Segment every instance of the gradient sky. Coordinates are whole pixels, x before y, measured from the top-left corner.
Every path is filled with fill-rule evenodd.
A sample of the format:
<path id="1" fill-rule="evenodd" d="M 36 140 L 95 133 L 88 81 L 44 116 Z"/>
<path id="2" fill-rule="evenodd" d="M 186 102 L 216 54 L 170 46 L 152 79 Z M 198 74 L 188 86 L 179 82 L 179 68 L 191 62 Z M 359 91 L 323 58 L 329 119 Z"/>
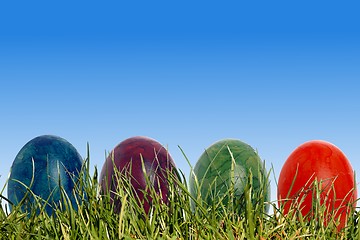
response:
<path id="1" fill-rule="evenodd" d="M 190 168 L 178 147 L 182 148 L 193 166 L 205 148 L 216 141 L 225 138 L 235 138 L 246 142 L 257 150 L 269 169 L 273 166 L 272 185 L 272 200 L 276 199 L 276 180 L 286 158 L 301 143 L 315 138 L 333 142 L 347 155 L 356 172 L 360 171 L 359 155 L 360 115 L 360 27 L 359 3 L 347 1 L 255 1 L 243 3 L 239 1 L 139 1 L 115 2 L 79 1 L 73 2 L 55 1 L 7 1 L 0 5 L 0 187 L 4 186 L 13 160 L 23 145 L 36 136 L 50 134 L 61 136 L 73 144 L 85 158 L 86 144 L 90 143 L 91 167 L 97 166 L 100 172 L 107 151 L 126 138 L 138 135 L 150 136 L 168 147 L 178 167 L 188 176 Z"/>

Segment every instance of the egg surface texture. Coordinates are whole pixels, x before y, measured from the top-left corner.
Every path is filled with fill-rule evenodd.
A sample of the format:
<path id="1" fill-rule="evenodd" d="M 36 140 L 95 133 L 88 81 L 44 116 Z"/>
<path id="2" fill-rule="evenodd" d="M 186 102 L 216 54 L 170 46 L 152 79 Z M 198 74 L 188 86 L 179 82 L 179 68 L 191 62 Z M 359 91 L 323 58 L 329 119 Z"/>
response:
<path id="1" fill-rule="evenodd" d="M 196 200 L 199 196 L 209 206 L 213 206 L 221 201 L 225 207 L 229 206 L 229 200 L 230 196 L 236 212 L 243 212 L 245 209 L 245 194 L 251 194 L 250 198 L 253 206 L 258 205 L 257 209 L 264 211 L 268 211 L 268 204 L 263 203 L 270 201 L 270 184 L 268 180 L 266 170 L 263 162 L 253 148 L 249 145 L 239 140 L 233 139 L 225 139 L 215 143 L 206 149 L 197 162 L 190 176 L 189 185 L 191 194 Z"/>
<path id="2" fill-rule="evenodd" d="M 357 192 L 356 187 L 353 168 L 344 153 L 337 147 L 329 142 L 318 140 L 313 140 L 302 144 L 295 149 L 286 160 L 281 170 L 278 182 L 278 204 L 283 207 L 284 214 L 288 214 L 291 209 L 301 209 L 301 215 L 311 218 L 315 216 L 314 211 L 315 209 L 314 202 L 319 202 L 323 207 L 325 203 L 324 222 L 326 224 L 330 221 L 339 221 L 338 229 L 343 228 L 346 224 L 348 214 L 352 208 L 356 207 Z"/>
<path id="3" fill-rule="evenodd" d="M 78 179 L 82 166 L 83 160 L 73 145 L 64 139 L 57 136 L 48 135 L 44 135 L 35 138 L 26 143 L 17 155 L 12 165 L 8 186 L 8 199 L 15 205 L 21 204 L 21 210 L 29 212 L 34 208 L 38 210 L 38 202 L 45 206 L 45 210 L 50 216 L 55 206 L 62 200 L 61 194 L 65 192 L 74 208 L 77 208 L 75 198 L 73 192 L 74 187 Z"/>
<path id="4" fill-rule="evenodd" d="M 168 203 L 169 186 L 169 182 L 173 175 L 173 173 L 176 168 L 173 160 L 167 150 L 160 143 L 153 139 L 141 136 L 135 136 L 127 139 L 118 144 L 111 152 L 104 163 L 100 176 L 100 182 L 102 195 L 109 193 L 114 204 L 115 212 L 119 212 L 121 207 L 121 197 L 119 197 L 119 191 L 123 190 L 128 191 L 130 188 L 132 193 L 138 201 L 138 204 L 148 213 L 151 207 L 153 200 L 153 195 L 149 192 L 153 191 L 160 196 L 162 203 Z"/>

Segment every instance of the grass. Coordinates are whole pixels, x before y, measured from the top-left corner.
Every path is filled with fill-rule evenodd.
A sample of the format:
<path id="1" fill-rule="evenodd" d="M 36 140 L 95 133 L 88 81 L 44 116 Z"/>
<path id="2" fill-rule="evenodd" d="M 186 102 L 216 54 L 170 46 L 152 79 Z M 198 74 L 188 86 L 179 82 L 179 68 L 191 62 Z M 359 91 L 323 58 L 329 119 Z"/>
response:
<path id="1" fill-rule="evenodd" d="M 262 239 L 360 239 L 360 231 L 359 226 L 360 212 L 353 210 L 348 219 L 348 226 L 338 231 L 334 222 L 325 226 L 321 220 L 324 215 L 325 208 L 319 207 L 318 199 L 314 198 L 315 216 L 306 221 L 306 216 L 302 216 L 297 206 L 293 206 L 291 212 L 285 216 L 275 202 L 264 203 L 264 198 L 262 194 L 254 194 L 250 176 L 243 197 L 235 199 L 231 187 L 225 198 L 234 200 L 227 203 L 221 200 L 209 206 L 202 201 L 200 196 L 192 197 L 187 186 L 187 177 L 180 173 L 169 178 L 170 192 L 168 196 L 169 204 L 164 204 L 157 193 L 150 187 L 150 194 L 153 200 L 153 205 L 147 215 L 134 194 L 130 187 L 120 187 L 129 185 L 128 179 L 119 176 L 121 183 L 116 193 L 117 198 L 122 200 L 120 211 L 116 214 L 109 194 L 103 195 L 99 194 L 98 173 L 96 167 L 93 176 L 89 175 L 89 156 L 85 161 L 84 168 L 74 191 L 78 207 L 76 211 L 64 191 L 62 195 L 63 201 L 54 208 L 53 214 L 49 217 L 44 208 L 47 202 L 39 198 L 30 212 L 22 212 L 21 206 L 14 206 L 10 213 L 3 205 L 10 204 L 3 194 L 4 188 L 0 193 L 1 208 L 0 213 L 0 239 Z M 264 210 L 265 203 L 271 205 L 271 212 L 267 214 Z M 233 206 L 245 206 L 242 211 Z"/>

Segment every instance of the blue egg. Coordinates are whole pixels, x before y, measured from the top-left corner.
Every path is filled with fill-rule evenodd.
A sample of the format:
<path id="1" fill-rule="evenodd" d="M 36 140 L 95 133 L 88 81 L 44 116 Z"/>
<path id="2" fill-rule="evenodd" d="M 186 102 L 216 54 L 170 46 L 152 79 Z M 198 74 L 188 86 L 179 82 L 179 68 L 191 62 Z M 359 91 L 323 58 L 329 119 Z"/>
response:
<path id="1" fill-rule="evenodd" d="M 30 140 L 18 153 L 12 165 L 8 186 L 8 198 L 14 206 L 21 204 L 21 209 L 29 213 L 33 207 L 39 213 L 38 203 L 41 203 L 41 207 L 45 206 L 45 210 L 50 216 L 53 212 L 53 208 L 60 203 L 64 203 L 64 196 L 67 196 L 74 208 L 77 209 L 74 192 L 74 188 L 78 181 L 80 173 L 82 168 L 83 162 L 82 158 L 73 145 L 64 139 L 57 136 L 47 135 L 43 135 Z M 10 210 L 12 208 L 10 203 Z"/>

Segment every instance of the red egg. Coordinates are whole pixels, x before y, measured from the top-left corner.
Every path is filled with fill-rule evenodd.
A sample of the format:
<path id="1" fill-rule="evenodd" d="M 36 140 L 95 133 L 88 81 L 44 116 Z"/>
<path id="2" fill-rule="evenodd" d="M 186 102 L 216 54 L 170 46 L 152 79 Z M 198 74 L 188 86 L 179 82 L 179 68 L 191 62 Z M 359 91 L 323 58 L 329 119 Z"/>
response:
<path id="1" fill-rule="evenodd" d="M 334 145 L 326 141 L 315 140 L 304 143 L 293 151 L 286 161 L 280 173 L 278 184 L 278 192 L 279 206 L 283 207 L 284 214 L 286 214 L 294 207 L 301 210 L 302 215 L 310 218 L 314 216 L 313 207 L 313 200 L 318 201 L 326 206 L 324 220 L 324 224 L 328 224 L 331 219 L 331 216 L 335 216 L 335 220 L 341 220 L 338 226 L 338 230 L 346 226 L 347 218 L 352 209 L 356 207 L 357 192 L 353 169 L 350 163 L 342 151 Z M 315 191 L 315 179 L 318 184 L 319 190 Z M 316 199 L 316 191 L 318 194 Z"/>
<path id="2" fill-rule="evenodd" d="M 115 211 L 119 213 L 121 205 L 120 198 L 116 198 L 116 193 L 119 189 L 119 185 L 124 188 L 124 182 L 119 182 L 119 176 L 124 177 L 128 180 L 135 195 L 144 208 L 145 212 L 148 213 L 153 200 L 150 193 L 150 189 L 153 188 L 157 194 L 161 195 L 162 202 L 168 203 L 169 183 L 170 174 L 176 169 L 174 162 L 167 150 L 159 143 L 151 138 L 138 136 L 127 139 L 122 142 L 115 147 L 107 158 L 103 166 L 100 177 L 101 192 L 105 194 L 110 192 L 110 196 L 115 206 Z"/>

